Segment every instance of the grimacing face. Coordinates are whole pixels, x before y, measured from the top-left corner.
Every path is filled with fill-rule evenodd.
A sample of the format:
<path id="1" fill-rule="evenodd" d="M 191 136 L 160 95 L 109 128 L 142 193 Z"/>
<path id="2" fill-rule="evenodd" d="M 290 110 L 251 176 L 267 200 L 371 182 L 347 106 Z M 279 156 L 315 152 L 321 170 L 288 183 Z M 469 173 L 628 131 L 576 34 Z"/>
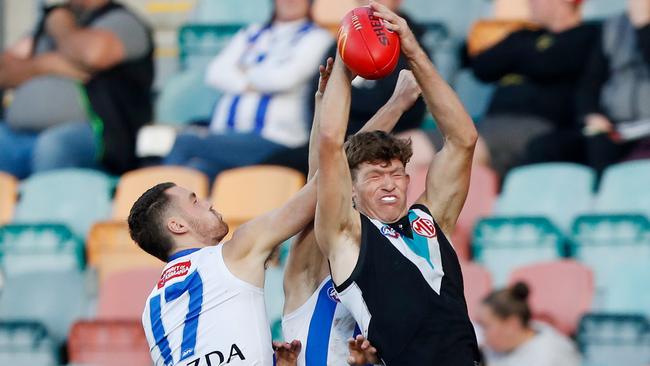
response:
<path id="1" fill-rule="evenodd" d="M 407 208 L 407 189 L 409 182 L 409 177 L 405 171 L 405 167 L 399 159 L 394 159 L 389 162 L 377 163 L 374 164 L 366 162 L 359 165 L 353 173 L 353 189 L 352 196 L 356 209 L 369 217 L 379 220 L 384 223 L 391 223 L 395 222 L 405 215 Z"/>
<path id="2" fill-rule="evenodd" d="M 215 211 L 209 201 L 205 199 L 199 199 L 194 192 L 192 192 L 182 187 L 176 186 L 168 189 L 166 192 L 171 197 L 173 209 L 188 228 L 189 232 L 204 242 L 216 245 L 226 236 L 229 230 L 228 226 L 223 220 L 222 215 Z"/>

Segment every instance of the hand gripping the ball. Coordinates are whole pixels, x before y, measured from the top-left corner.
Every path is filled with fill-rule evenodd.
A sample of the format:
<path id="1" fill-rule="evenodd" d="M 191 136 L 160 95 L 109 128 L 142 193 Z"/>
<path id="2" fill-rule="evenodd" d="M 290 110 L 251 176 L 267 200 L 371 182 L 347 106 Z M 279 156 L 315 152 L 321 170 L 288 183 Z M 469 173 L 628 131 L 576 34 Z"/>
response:
<path id="1" fill-rule="evenodd" d="M 369 4 L 371 8 L 374 12 L 373 15 L 384 20 L 384 26 L 389 30 L 393 31 L 399 35 L 402 53 L 408 58 L 414 57 L 422 49 L 405 19 L 399 16 L 384 5 L 371 0 Z"/>

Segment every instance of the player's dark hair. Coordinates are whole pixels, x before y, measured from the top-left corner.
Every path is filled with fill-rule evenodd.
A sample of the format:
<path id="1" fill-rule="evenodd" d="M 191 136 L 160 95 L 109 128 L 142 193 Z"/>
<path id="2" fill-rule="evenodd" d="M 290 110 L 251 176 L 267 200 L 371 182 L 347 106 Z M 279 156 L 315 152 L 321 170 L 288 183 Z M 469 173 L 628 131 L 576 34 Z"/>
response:
<path id="1" fill-rule="evenodd" d="M 166 183 L 161 183 L 151 188 L 141 195 L 131 208 L 128 220 L 129 231 L 131 238 L 146 252 L 166 262 L 173 243 L 171 236 L 167 232 L 164 220 L 164 214 L 169 206 L 172 198 L 164 191 L 177 185 L 168 182 Z"/>
<path id="2" fill-rule="evenodd" d="M 524 327 L 528 327 L 531 317 L 531 311 L 527 301 L 529 293 L 529 288 L 524 282 L 518 282 L 512 286 L 512 287 L 500 290 L 494 291 L 483 300 L 483 304 L 487 305 L 499 318 L 506 319 L 512 316 L 518 317 Z"/>
<path id="3" fill-rule="evenodd" d="M 400 160 L 405 167 L 413 153 L 411 139 L 400 139 L 388 134 L 383 131 L 371 131 L 358 133 L 349 137 L 344 146 L 350 170 L 352 173 L 352 178 L 355 179 L 356 170 L 360 164 L 367 162 L 372 164 L 383 163 L 387 163 L 394 159 Z"/>

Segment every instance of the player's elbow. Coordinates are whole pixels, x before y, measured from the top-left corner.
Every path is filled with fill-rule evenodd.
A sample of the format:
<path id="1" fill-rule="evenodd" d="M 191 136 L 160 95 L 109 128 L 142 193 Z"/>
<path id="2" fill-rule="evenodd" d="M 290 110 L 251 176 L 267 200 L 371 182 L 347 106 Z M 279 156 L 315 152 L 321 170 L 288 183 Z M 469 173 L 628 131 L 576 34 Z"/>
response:
<path id="1" fill-rule="evenodd" d="M 110 35 L 102 35 L 97 37 L 97 41 L 83 48 L 81 56 L 81 62 L 89 69 L 99 71 L 109 69 L 123 60 L 124 56 L 124 49 L 119 40 L 114 39 L 114 36 Z"/>
<path id="2" fill-rule="evenodd" d="M 319 156 L 327 158 L 332 153 L 336 151 L 340 151 L 343 146 L 343 139 L 335 133 L 331 131 L 321 128 L 318 140 Z"/>

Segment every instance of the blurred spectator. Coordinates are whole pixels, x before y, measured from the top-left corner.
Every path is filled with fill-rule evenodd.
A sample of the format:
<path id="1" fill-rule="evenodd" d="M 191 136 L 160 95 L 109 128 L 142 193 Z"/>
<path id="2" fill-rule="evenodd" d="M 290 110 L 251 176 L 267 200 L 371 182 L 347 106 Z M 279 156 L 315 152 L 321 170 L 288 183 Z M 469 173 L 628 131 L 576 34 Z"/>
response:
<path id="1" fill-rule="evenodd" d="M 479 125 L 479 132 L 482 138 L 477 151 L 479 161 L 491 161 L 492 166 L 503 176 L 508 169 L 519 164 L 545 161 L 582 160 L 581 135 L 577 125 L 574 99 L 576 86 L 589 52 L 598 35 L 598 26 L 594 24 L 581 24 L 580 0 L 529 0 L 532 20 L 542 28 L 535 30 L 525 29 L 516 31 L 494 46 L 471 59 L 471 66 L 479 79 L 486 82 L 499 82 L 486 116 Z"/>
<path id="2" fill-rule="evenodd" d="M 587 136 L 587 162 L 600 173 L 609 165 L 626 158 L 641 157 L 650 157 L 650 0 L 629 0 L 628 12 L 608 19 L 604 25 L 600 42 L 596 43 L 585 73 L 578 98 L 579 110 L 585 127 L 584 131 Z"/>
<path id="3" fill-rule="evenodd" d="M 513 287 L 496 291 L 486 297 L 479 311 L 479 322 L 483 336 L 483 352 L 487 366 L 580 366 L 581 358 L 576 348 L 569 339 L 545 323 L 531 322 L 531 311 L 527 302 L 529 291 L 528 287 L 522 283 L 517 283 Z"/>
<path id="4" fill-rule="evenodd" d="M 12 101 L 5 114 L 6 122 L 0 123 L 0 168 L 22 178 L 34 172 L 67 167 L 104 167 L 116 174 L 135 167 L 135 140 L 138 129 L 150 120 L 152 112 L 151 89 L 153 78 L 153 45 L 149 29 L 136 15 L 118 3 L 107 0 L 70 0 L 59 6 L 47 8 L 32 35 L 2 54 L 0 62 L 0 88 L 15 88 Z"/>
<path id="5" fill-rule="evenodd" d="M 351 107 L 348 128 L 348 134 L 353 134 L 360 130 L 363 126 L 390 98 L 397 82 L 400 70 L 409 68 L 406 59 L 401 55 L 395 70 L 391 75 L 379 80 L 368 80 L 358 77 L 353 81 Z M 428 165 L 434 154 L 433 146 L 423 131 L 419 129 L 423 121 L 426 112 L 426 108 L 423 100 L 419 98 L 415 105 L 403 114 L 393 132 L 404 137 L 411 137 L 413 142 L 414 155 L 407 169 L 413 169 L 418 165 Z M 298 148 L 276 154 L 266 161 L 267 163 L 288 166 L 306 173 L 308 169 L 308 144 L 304 145 Z M 422 40 L 425 30 L 409 17 L 398 10 L 403 0 L 377 0 L 407 20 L 418 40 Z M 315 93 L 318 85 L 318 74 L 316 73 L 312 82 L 310 91 L 308 95 L 309 99 L 310 111 L 314 111 L 314 101 L 312 97 Z M 326 57 L 335 57 L 337 49 L 335 43 L 328 51 Z M 367 5 L 368 1 L 358 0 L 359 6 Z"/>
<path id="6" fill-rule="evenodd" d="M 266 25 L 252 25 L 239 32 L 229 44 L 207 68 L 206 83 L 224 92 L 215 109 L 209 130 L 190 130 L 179 135 L 172 150 L 165 160 L 165 164 L 189 166 L 201 170 L 212 178 L 225 169 L 260 163 L 270 155 L 284 149 L 300 146 L 308 140 L 309 132 L 308 123 L 311 119 L 305 107 L 304 96 L 312 76 L 318 69 L 319 62 L 332 41 L 331 35 L 312 22 L 310 14 L 311 2 L 307 0 L 275 0 L 275 9 L 271 20 Z"/>

